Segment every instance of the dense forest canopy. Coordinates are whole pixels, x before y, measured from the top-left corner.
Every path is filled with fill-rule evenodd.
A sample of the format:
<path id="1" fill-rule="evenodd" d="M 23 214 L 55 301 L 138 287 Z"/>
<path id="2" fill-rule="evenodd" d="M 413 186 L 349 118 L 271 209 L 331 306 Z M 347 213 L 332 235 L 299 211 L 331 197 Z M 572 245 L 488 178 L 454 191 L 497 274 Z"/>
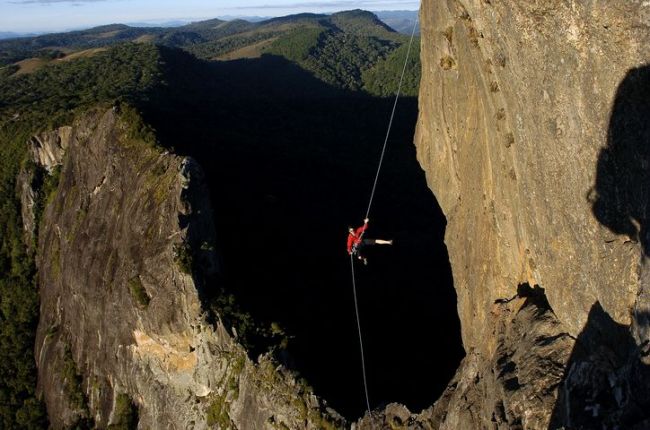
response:
<path id="1" fill-rule="evenodd" d="M 210 20 L 173 28 L 140 28 L 123 25 L 108 25 L 87 30 L 0 41 L 0 67 L 0 76 L 13 74 L 29 67 L 37 67 L 54 62 L 61 62 L 80 54 L 126 42 L 149 43 L 184 49 L 199 58 L 209 60 L 247 58 L 252 58 L 267 54 L 279 55 L 294 62 L 329 84 L 348 89 L 363 90 L 376 95 L 385 95 L 396 90 L 392 77 L 385 76 L 380 69 L 396 70 L 401 68 L 398 48 L 404 46 L 410 37 L 395 32 L 369 12 L 357 10 L 330 15 L 300 14 L 254 23 L 241 20 L 226 21 Z M 415 77 L 405 83 L 404 93 L 412 96 L 416 95 L 419 72 L 419 40 L 415 40 L 412 58 L 416 60 L 409 65 L 409 74 Z M 42 60 L 34 64 L 34 59 Z"/>

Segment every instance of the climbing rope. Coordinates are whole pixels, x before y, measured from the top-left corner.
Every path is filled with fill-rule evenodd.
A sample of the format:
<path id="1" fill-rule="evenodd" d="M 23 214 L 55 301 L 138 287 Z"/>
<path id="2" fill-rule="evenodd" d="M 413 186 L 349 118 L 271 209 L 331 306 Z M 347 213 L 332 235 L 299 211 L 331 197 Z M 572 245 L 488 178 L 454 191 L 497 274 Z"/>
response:
<path id="1" fill-rule="evenodd" d="M 354 255 L 350 253 L 352 275 L 352 279 L 354 302 L 355 305 L 356 319 L 358 330 L 359 340 L 361 355 L 361 359 L 363 379 L 367 410 L 370 416 L 370 407 L 367 383 L 365 364 L 364 353 L 361 330 L 360 317 L 359 318 L 358 303 L 356 289 L 356 284 L 354 268 Z"/>
<path id="2" fill-rule="evenodd" d="M 375 177 L 366 213 L 365 218 L 369 218 L 371 208 L 379 177 L 387 145 L 388 140 L 392 126 L 397 104 L 400 94 L 410 54 L 416 28 L 418 22 L 419 16 L 416 17 L 412 30 L 410 38 L 405 61 L 403 67 L 391 114 L 381 153 L 376 174 Z"/>
<path id="3" fill-rule="evenodd" d="M 410 53 L 419 16 L 416 17 L 411 34 L 404 64 L 400 78 L 396 95 L 391 114 L 379 161 L 371 193 L 365 218 L 369 218 L 371 208 L 379 177 L 387 145 L 388 140 L 392 126 L 397 104 L 400 94 Z M 366 403 L 368 415 L 370 418 L 370 406 L 367 382 L 365 362 L 361 327 L 358 306 L 356 287 L 356 280 L 354 268 L 354 253 L 350 253 L 350 258 L 353 292 L 360 348 L 363 379 Z M 364 233 L 363 231 L 360 236 L 362 237 Z"/>

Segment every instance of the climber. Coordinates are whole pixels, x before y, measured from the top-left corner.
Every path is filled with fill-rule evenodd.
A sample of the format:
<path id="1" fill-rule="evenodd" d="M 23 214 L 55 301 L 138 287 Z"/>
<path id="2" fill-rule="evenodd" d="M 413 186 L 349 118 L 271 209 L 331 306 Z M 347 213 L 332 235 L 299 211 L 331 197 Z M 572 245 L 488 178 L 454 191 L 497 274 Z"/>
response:
<path id="1" fill-rule="evenodd" d="M 368 226 L 369 219 L 365 218 L 363 226 L 362 226 L 355 229 L 351 227 L 348 228 L 347 250 L 349 255 L 356 255 L 358 259 L 362 260 L 364 264 L 367 264 L 367 259 L 361 255 L 360 250 L 366 245 L 373 245 L 377 244 L 386 245 L 392 245 L 393 241 L 392 240 L 376 239 L 364 239 L 363 235 Z"/>

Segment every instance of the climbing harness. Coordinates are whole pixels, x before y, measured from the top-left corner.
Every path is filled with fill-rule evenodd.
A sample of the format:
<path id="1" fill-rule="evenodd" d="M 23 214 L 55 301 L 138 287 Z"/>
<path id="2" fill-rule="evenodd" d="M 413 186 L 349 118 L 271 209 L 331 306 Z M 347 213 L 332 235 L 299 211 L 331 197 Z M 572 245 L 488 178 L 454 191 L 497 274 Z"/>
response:
<path id="1" fill-rule="evenodd" d="M 379 177 L 385 154 L 389 136 L 392 126 L 397 104 L 400 94 L 408 62 L 415 33 L 419 18 L 417 15 L 412 30 L 403 67 L 389 121 L 379 161 L 377 170 L 371 192 L 365 218 L 368 219 L 371 209 Z M 359 314 L 356 286 L 356 278 L 354 268 L 354 256 L 358 250 L 354 247 L 350 257 L 351 270 L 354 301 L 360 348 L 363 380 L 367 410 L 369 418 L 371 416 L 366 371 L 361 326 Z M 359 237 L 361 239 L 366 231 L 362 231 Z"/>

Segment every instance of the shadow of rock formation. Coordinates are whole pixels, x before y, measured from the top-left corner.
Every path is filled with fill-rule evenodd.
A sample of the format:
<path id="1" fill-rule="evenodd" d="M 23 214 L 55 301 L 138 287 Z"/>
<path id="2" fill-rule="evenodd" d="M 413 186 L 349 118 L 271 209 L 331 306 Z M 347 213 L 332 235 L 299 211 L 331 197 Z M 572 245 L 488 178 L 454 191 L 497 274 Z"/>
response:
<path id="1" fill-rule="evenodd" d="M 601 151 L 598 161 L 595 188 L 596 199 L 593 204 L 594 215 L 604 225 L 617 234 L 624 234 L 639 243 L 642 251 L 639 268 L 639 288 L 633 310 L 631 332 L 640 351 L 640 355 L 646 365 L 650 365 L 650 319 L 646 316 L 650 315 L 650 262 L 649 258 L 650 236 L 648 224 L 648 213 L 650 198 L 650 65 L 630 69 L 619 86 L 614 101 L 607 136 L 607 146 Z"/>
<path id="2" fill-rule="evenodd" d="M 629 71 L 618 87 L 612 108 L 607 137 L 607 146 L 602 149 L 597 162 L 595 186 L 591 194 L 593 214 L 600 223 L 616 234 L 625 235 L 640 245 L 639 288 L 632 315 L 632 324 L 628 326 L 617 324 L 598 302 L 591 307 L 586 326 L 578 337 L 568 362 L 549 428 L 590 429 L 594 428 L 613 429 L 650 429 L 650 368 L 648 360 L 650 329 L 650 307 L 648 257 L 650 242 L 648 227 L 648 209 L 650 201 L 650 67 L 646 65 Z"/>
<path id="3" fill-rule="evenodd" d="M 570 429 L 646 429 L 650 427 L 650 366 L 644 365 L 639 356 L 639 350 L 628 328 L 615 322 L 603 309 L 597 301 L 591 308 L 586 326 L 578 337 L 566 367 L 564 378 L 560 386 L 558 397 L 553 413 L 549 429 L 565 428 Z"/>
<path id="4" fill-rule="evenodd" d="M 648 232 L 648 207 L 650 199 L 650 67 L 646 65 L 629 71 L 619 86 L 615 98 L 610 120 L 607 138 L 607 145 L 601 152 L 598 159 L 593 212 L 597 220 L 616 234 L 624 234 L 641 243 L 643 251 L 647 256 L 650 243 Z"/>

